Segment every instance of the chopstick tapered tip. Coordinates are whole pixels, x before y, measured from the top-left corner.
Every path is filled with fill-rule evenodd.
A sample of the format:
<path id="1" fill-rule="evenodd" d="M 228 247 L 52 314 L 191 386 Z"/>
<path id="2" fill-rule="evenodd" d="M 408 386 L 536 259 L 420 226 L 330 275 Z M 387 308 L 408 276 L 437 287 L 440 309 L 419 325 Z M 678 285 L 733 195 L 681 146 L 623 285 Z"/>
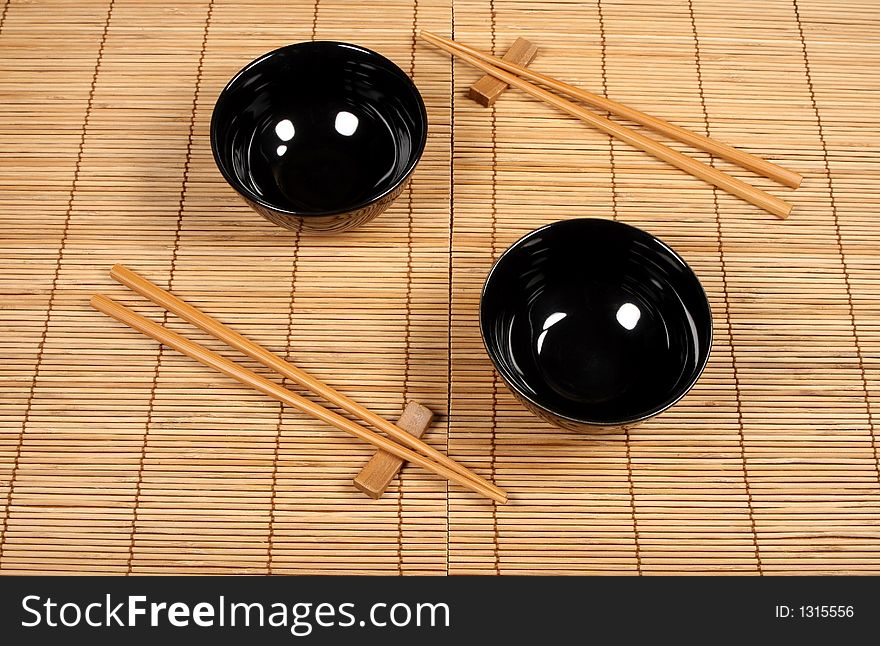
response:
<path id="1" fill-rule="evenodd" d="M 793 209 L 793 205 L 787 202 L 783 201 L 779 201 L 779 204 L 774 206 L 773 208 L 767 209 L 769 210 L 780 219 L 784 220 L 788 218 L 791 213 Z"/>
<path id="2" fill-rule="evenodd" d="M 117 263 L 112 266 L 110 272 L 109 271 L 111 277 L 124 285 L 131 287 L 130 282 L 132 280 L 139 277 L 136 273 L 125 265 Z"/>
<path id="3" fill-rule="evenodd" d="M 110 298 L 102 294 L 94 294 L 90 300 L 90 305 L 96 310 L 114 318 L 115 318 L 114 312 L 118 311 L 121 306 Z"/>
<path id="4" fill-rule="evenodd" d="M 804 179 L 802 175 L 794 171 L 777 166 L 774 164 L 770 164 L 774 171 L 773 173 L 760 173 L 790 188 L 795 189 L 799 188 Z"/>
<path id="5" fill-rule="evenodd" d="M 509 500 L 507 492 L 505 490 L 495 487 L 495 490 L 488 492 L 488 497 L 494 501 L 499 504 L 507 504 Z"/>

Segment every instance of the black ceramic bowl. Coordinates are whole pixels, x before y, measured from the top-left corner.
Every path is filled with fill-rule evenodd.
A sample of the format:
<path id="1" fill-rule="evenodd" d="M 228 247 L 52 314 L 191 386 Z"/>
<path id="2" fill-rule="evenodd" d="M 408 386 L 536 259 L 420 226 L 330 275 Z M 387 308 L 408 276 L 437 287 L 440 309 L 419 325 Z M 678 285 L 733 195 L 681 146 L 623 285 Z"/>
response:
<path id="1" fill-rule="evenodd" d="M 270 52 L 247 65 L 228 83 L 215 104 L 210 130 L 214 158 L 225 179 L 260 213 L 275 223 L 298 231 L 301 227 L 325 231 L 347 230 L 365 223 L 386 209 L 405 186 L 424 149 L 427 135 L 427 116 L 423 100 L 410 78 L 390 60 L 363 47 L 339 42 L 301 42 Z"/>
<path id="2" fill-rule="evenodd" d="M 679 255 L 656 237 L 632 226 L 602 219 L 575 219 L 553 223 L 528 234 L 503 253 L 487 276 L 480 303 L 481 333 L 490 358 L 507 385 L 531 411 L 562 427 L 580 430 L 626 426 L 654 416 L 680 400 L 695 383 L 707 363 L 712 341 L 712 319 L 708 300 L 695 274 Z"/>

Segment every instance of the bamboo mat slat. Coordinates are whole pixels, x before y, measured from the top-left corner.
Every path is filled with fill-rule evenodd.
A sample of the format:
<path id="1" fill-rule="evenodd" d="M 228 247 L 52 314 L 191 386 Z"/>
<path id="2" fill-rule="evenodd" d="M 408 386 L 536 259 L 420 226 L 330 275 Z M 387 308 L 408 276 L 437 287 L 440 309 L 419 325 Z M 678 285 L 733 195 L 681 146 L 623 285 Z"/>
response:
<path id="1" fill-rule="evenodd" d="M 0 0 L 0 517 L 0 573 L 799 574 L 880 573 L 880 239 L 874 219 L 878 204 L 880 12 L 871 0 L 714 0 L 551 2 L 499 0 L 300 1 Z M 480 287 L 495 257 L 520 236 L 539 225 L 570 217 L 608 217 L 642 227 L 664 238 L 692 264 L 709 294 L 715 323 L 714 350 L 703 378 L 686 398 L 666 414 L 628 431 L 585 437 L 549 427 L 526 412 L 496 378 L 480 341 L 477 314 Z M 289 232 L 260 219 L 227 187 L 211 159 L 207 127 L 217 93 L 242 64 L 275 47 L 305 39 L 348 39 L 385 53 L 413 77 L 425 99 L 431 123 L 427 149 L 410 186 L 388 212 L 360 230 L 329 238 Z M 407 468 L 380 501 L 367 500 L 350 483 L 371 450 L 104 319 L 88 307 L 88 296 L 99 290 L 231 357 L 233 353 L 113 283 L 106 272 L 115 261 L 128 264 L 391 420 L 414 398 L 437 413 L 429 441 L 511 492 L 511 504 L 498 507 L 418 469 Z M 500 54 L 520 35 L 540 45 L 534 68 L 772 159 L 805 175 L 794 193 L 719 160 L 711 163 L 795 204 L 784 223 L 511 90 L 489 109 L 465 97 L 478 72 L 413 40 L 421 27 Z"/>

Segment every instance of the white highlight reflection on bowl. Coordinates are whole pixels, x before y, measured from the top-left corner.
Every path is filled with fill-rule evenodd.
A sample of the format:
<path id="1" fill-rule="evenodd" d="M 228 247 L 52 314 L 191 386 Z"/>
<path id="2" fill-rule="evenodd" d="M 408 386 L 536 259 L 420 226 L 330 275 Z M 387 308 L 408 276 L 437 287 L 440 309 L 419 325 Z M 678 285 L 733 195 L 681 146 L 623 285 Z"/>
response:
<path id="1" fill-rule="evenodd" d="M 358 117 L 351 113 L 346 111 L 341 111 L 337 113 L 335 121 L 335 128 L 338 133 L 344 136 L 350 136 L 354 134 L 358 127 L 359 123 Z"/>
<path id="2" fill-rule="evenodd" d="M 537 353 L 540 354 L 543 346 L 544 341 L 550 328 L 551 327 L 566 317 L 568 313 L 562 312 L 557 312 L 547 317 L 543 325 L 543 330 L 537 340 Z"/>
<path id="3" fill-rule="evenodd" d="M 290 119 L 283 119 L 276 124 L 275 129 L 276 134 L 281 141 L 289 141 L 295 136 L 295 128 Z"/>
<path id="4" fill-rule="evenodd" d="M 634 304 L 627 302 L 620 306 L 616 314 L 616 319 L 621 326 L 628 330 L 632 330 L 636 327 L 641 315 L 640 309 Z"/>

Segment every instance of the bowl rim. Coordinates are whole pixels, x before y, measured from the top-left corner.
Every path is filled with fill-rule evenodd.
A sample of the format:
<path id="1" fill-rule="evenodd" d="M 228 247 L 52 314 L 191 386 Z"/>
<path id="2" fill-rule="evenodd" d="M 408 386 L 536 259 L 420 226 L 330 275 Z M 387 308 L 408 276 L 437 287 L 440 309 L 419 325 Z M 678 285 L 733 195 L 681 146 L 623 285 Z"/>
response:
<path id="1" fill-rule="evenodd" d="M 678 403 L 694 386 L 704 371 L 710 357 L 714 342 L 714 321 L 708 296 L 696 273 L 680 254 L 658 237 L 638 227 L 612 219 L 596 217 L 581 217 L 555 221 L 528 232 L 513 243 L 495 260 L 486 277 L 480 295 L 478 314 L 481 338 L 485 349 L 495 369 L 514 393 L 547 414 L 577 424 L 595 427 L 616 427 L 639 423 L 662 413 Z M 678 394 L 646 412 L 638 415 L 602 421 L 571 416 L 552 409 L 541 403 L 517 386 L 515 380 L 497 359 L 488 342 L 484 324 L 484 305 L 487 289 L 499 266 L 509 254 L 520 248 L 532 238 L 550 228 L 574 222 L 582 224 L 598 221 L 634 231 L 640 235 L 646 235 L 660 244 L 675 258 L 681 263 L 694 279 L 699 290 L 705 300 L 708 318 L 709 332 L 708 346 L 704 357 L 685 387 Z"/>
<path id="2" fill-rule="evenodd" d="M 214 104 L 209 129 L 211 150 L 217 167 L 230 186 L 245 198 L 267 209 L 287 215 L 299 217 L 321 217 L 347 214 L 375 204 L 394 192 L 409 178 L 422 156 L 427 142 L 428 126 L 428 116 L 423 97 L 412 79 L 395 63 L 381 54 L 365 47 L 348 42 L 331 40 L 311 40 L 288 44 L 268 52 L 252 60 L 235 73 L 220 92 Z M 415 149 L 415 153 L 406 168 L 394 182 L 380 193 L 346 207 L 332 210 L 303 212 L 273 204 L 251 190 L 226 168 L 220 157 L 217 143 L 219 126 L 217 122 L 218 107 L 232 87 L 241 77 L 270 58 L 292 49 L 317 46 L 331 45 L 355 50 L 381 61 L 386 68 L 400 77 L 412 89 L 418 105 L 420 117 L 423 125 L 420 129 L 420 136 Z"/>

